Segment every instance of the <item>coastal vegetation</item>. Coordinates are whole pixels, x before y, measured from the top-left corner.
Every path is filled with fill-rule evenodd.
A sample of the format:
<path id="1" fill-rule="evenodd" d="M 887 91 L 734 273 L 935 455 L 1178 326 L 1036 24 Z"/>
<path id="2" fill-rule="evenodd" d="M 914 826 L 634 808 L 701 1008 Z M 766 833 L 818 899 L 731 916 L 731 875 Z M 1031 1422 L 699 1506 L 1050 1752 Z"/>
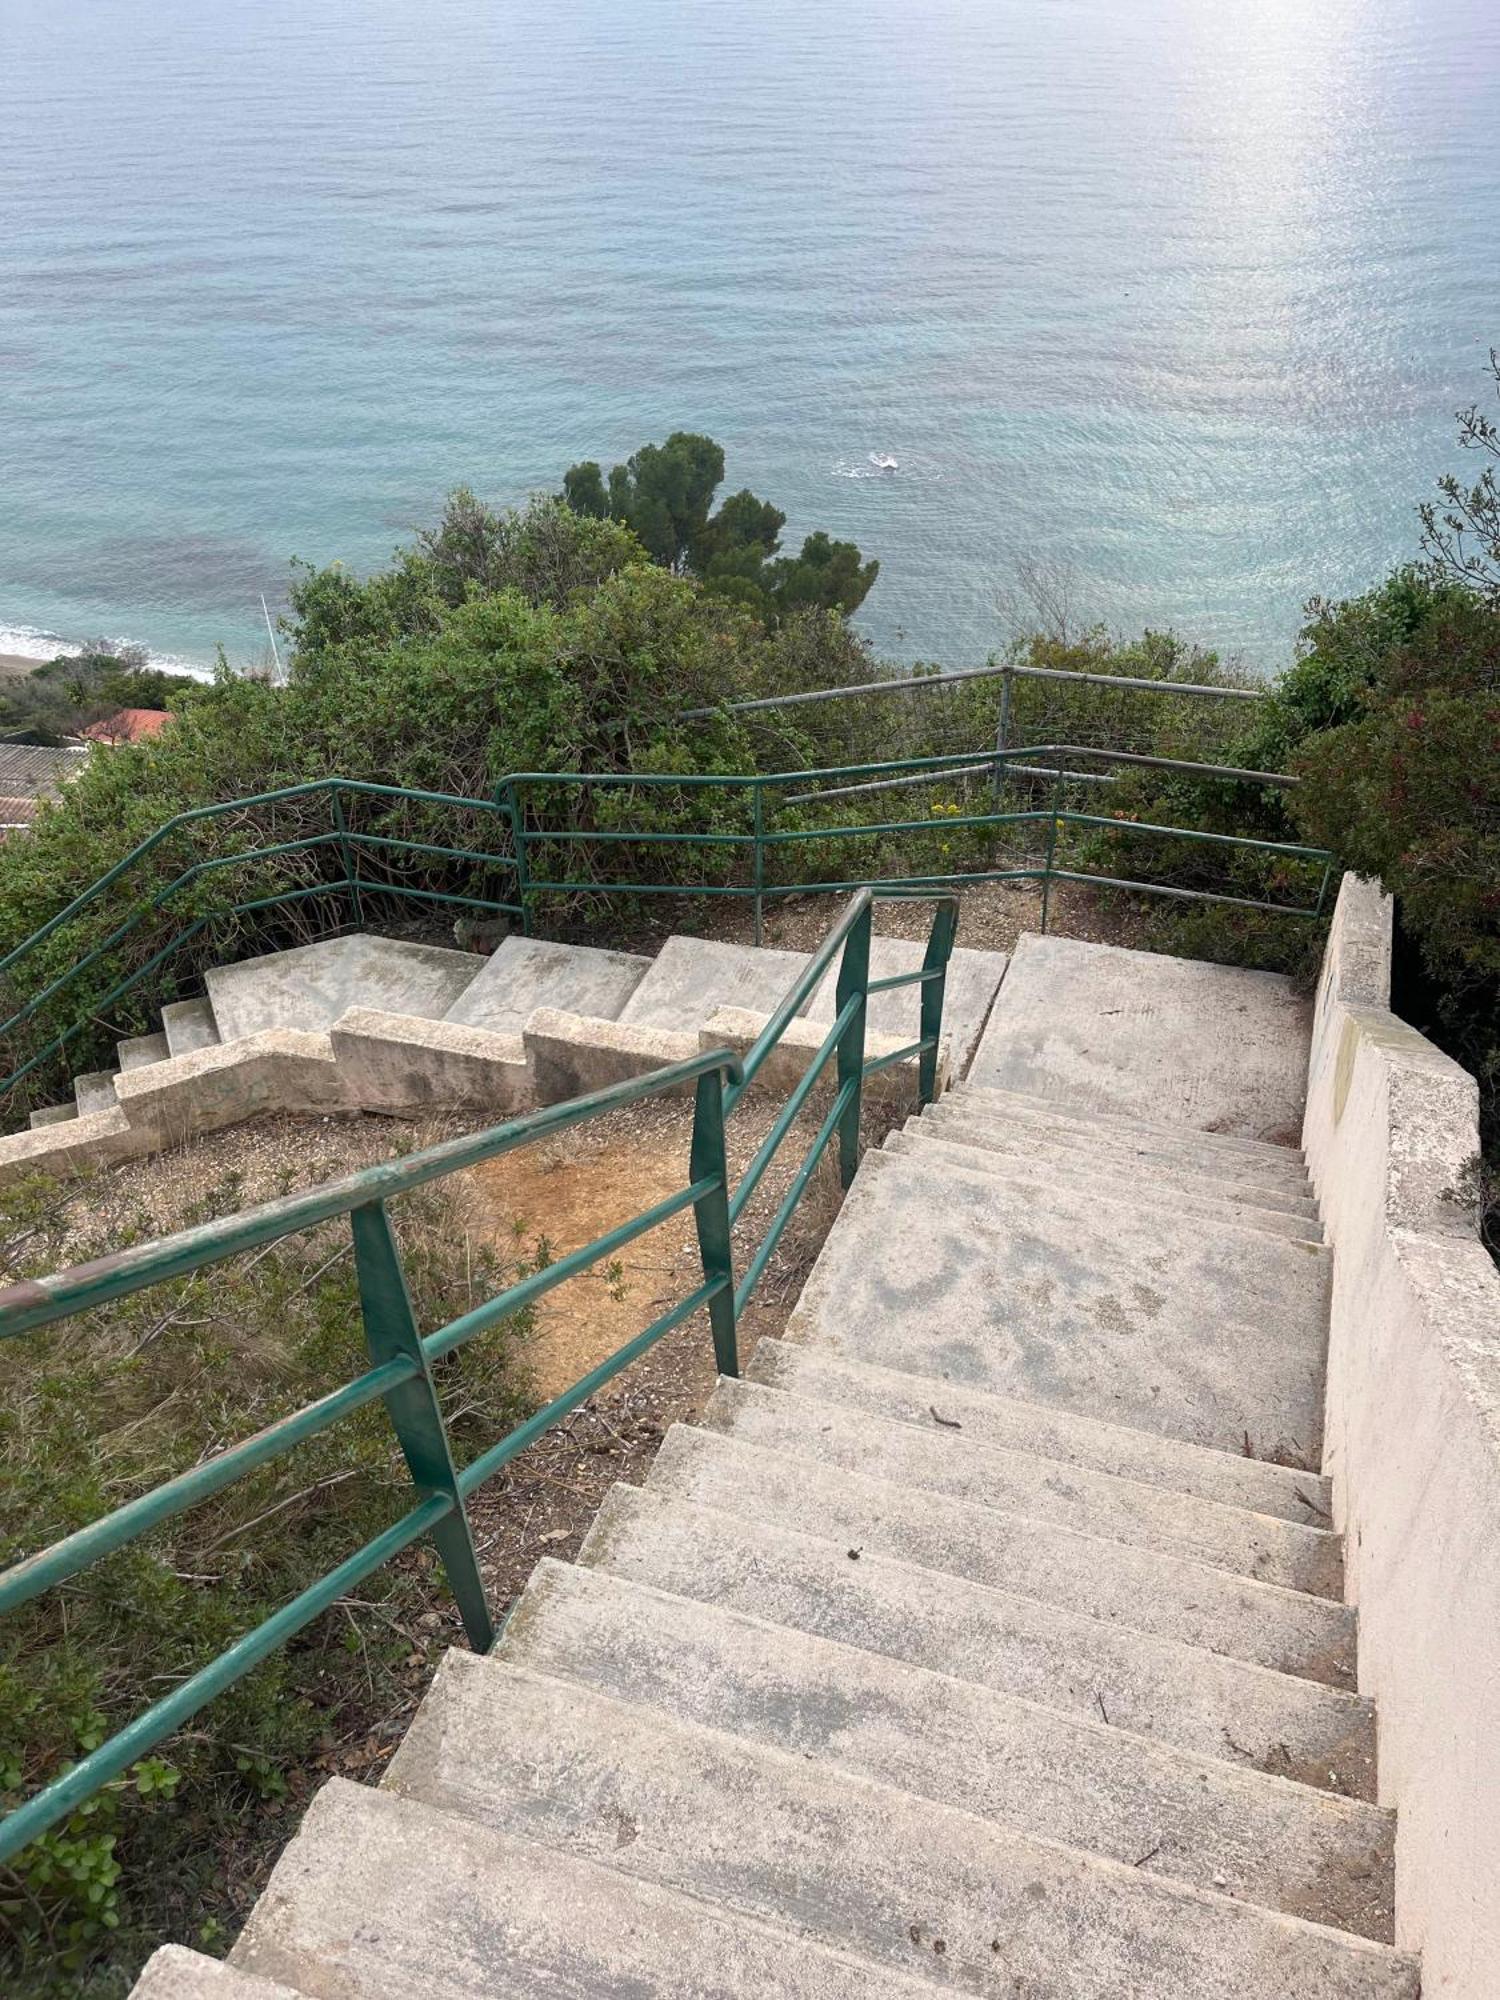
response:
<path id="1" fill-rule="evenodd" d="M 319 1620 L 0 1870 L 0 1989 L 28 2000 L 120 2000 L 153 1945 L 170 1936 L 212 1951 L 225 1944 L 322 1775 L 382 1755 L 452 1633 L 431 1607 L 448 1603 L 426 1543 L 369 1577 L 335 1614 Z M 346 1228 L 334 1223 L 0 1346 L 0 1568 L 351 1379 L 367 1362 Z M 83 1585 L 48 1593 L 6 1619 L 0 1663 L 0 1806 L 11 1807 L 292 1598 L 399 1515 L 410 1489 L 390 1422 L 376 1403 L 91 1568 Z M 40 1178 L 0 1191 L 0 1271 L 6 1283 L 236 1209 L 247 1199 L 237 1173 L 227 1171 L 180 1203 L 109 1176 L 70 1191 Z M 393 1212 L 418 1316 L 435 1325 L 490 1295 L 517 1275 L 472 1238 L 451 1194 L 435 1188 L 407 1195 Z M 523 1313 L 438 1363 L 436 1375 L 456 1448 L 474 1453 L 524 1416 L 530 1400 L 519 1360 L 530 1325 Z"/>
<path id="2" fill-rule="evenodd" d="M 13 948 L 174 813 L 331 775 L 485 800 L 508 771 L 734 775 L 987 748 L 995 740 L 995 683 L 739 715 L 732 701 L 877 679 L 881 668 L 846 618 L 874 574 L 849 543 L 781 558 L 779 513 L 743 493 L 712 507 L 723 469 L 717 445 L 681 433 L 612 470 L 572 467 L 562 497 L 497 511 L 461 488 L 436 524 L 367 578 L 335 565 L 297 570 L 287 620 L 292 666 L 284 683 L 223 673 L 191 691 L 159 685 L 138 658 L 101 652 L 32 677 L 48 702 L 174 708 L 176 722 L 156 740 L 95 756 L 26 838 L 0 846 L 0 953 Z M 1500 1163 L 1500 500 L 1490 463 L 1423 514 L 1414 560 L 1359 597 L 1311 604 L 1294 659 L 1257 704 L 1181 700 L 1025 678 L 1015 686 L 1011 741 L 1088 742 L 1100 729 L 1156 753 L 1298 777 L 1295 789 L 1148 768 L 1119 774 L 1069 855 L 1094 871 L 1264 899 L 1291 886 L 1284 858 L 1174 843 L 1150 829 L 1183 826 L 1312 843 L 1392 889 L 1399 909 L 1398 1007 L 1478 1075 L 1486 1158 Z M 188 1911 L 232 1908 L 223 1859 L 253 1822 L 256 1853 L 274 1848 L 330 1755 L 390 1708 L 445 1635 L 419 1619 L 432 1594 L 423 1556 L 375 1578 L 342 1629 L 327 1620 L 0 1873 L 6 1990 L 115 1999 L 150 1940 L 168 1933 L 213 1948 L 221 1919 L 194 1933 Z M 328 1387 L 359 1356 L 359 1317 L 337 1233 L 322 1232 L 119 1304 L 0 1352 L 0 1563 L 93 1518 L 113 1501 Z M 250 1480 L 102 1567 L 87 1588 L 9 1620 L 0 1662 L 0 1793 L 15 1798 L 92 1745 L 152 1675 L 177 1681 L 348 1546 L 384 1525 L 399 1478 L 386 1425 L 376 1415 L 303 1461 L 298 1488 Z M 198 823 L 158 848 L 120 899 L 103 898 L 29 960 L 23 997 L 95 949 L 99 957 L 36 1031 L 93 1015 L 101 1049 L 172 992 L 148 982 L 124 1009 L 101 1006 L 109 989 L 214 907 L 298 882 L 316 891 L 324 850 L 225 867 L 119 941 L 114 932 L 194 863 L 308 835 L 314 822 L 296 802 Z M 546 920 L 603 927 L 630 914 L 630 883 L 673 867 L 684 898 L 734 876 L 737 851 L 697 842 L 639 851 L 585 840 L 549 856 L 540 823 L 568 811 L 574 831 L 744 832 L 746 795 L 670 785 L 647 794 L 580 793 L 541 783 L 532 801 L 540 857 L 624 892 L 553 898 Z M 829 837 L 779 852 L 777 882 L 848 873 L 978 871 L 1004 864 L 992 832 L 961 824 L 993 799 L 988 767 L 902 796 L 918 834 L 880 832 L 891 797 L 780 805 L 778 824 Z M 0 1271 L 14 1280 L 154 1232 L 159 1216 L 36 1181 L 0 1196 Z M 1132 680 L 1242 685 L 1242 671 L 1167 633 L 1125 639 L 1055 620 L 1013 642 L 1013 663 Z M 1317 926 L 1221 905 L 1147 902 L 1150 940 L 1165 949 L 1308 972 L 1321 942 Z M 503 1278 L 436 1195 L 406 1204 L 405 1249 L 424 1322 L 450 1313 Z M 466 1348 L 443 1379 L 457 1433 L 492 1438 L 525 1404 L 510 1333 Z M 307 902 L 208 927 L 160 975 L 191 979 L 195 965 L 296 939 L 318 916 Z M 392 802 L 370 806 L 361 824 L 399 837 L 502 851 L 497 815 Z M 474 890 L 474 865 L 427 854 L 401 863 L 417 888 Z M 1500 464 L 1500 437 L 1478 409 L 1464 415 L 1464 440 Z M 43 1099 L 92 1054 L 86 1036 L 37 1081 Z M 175 1222 L 237 1206 L 241 1189 L 225 1180 Z M 854 580 L 816 588 L 793 573 L 806 563 Z M 1005 801 L 1024 809 L 1037 795 L 1014 777 Z M 835 842 L 834 824 L 872 829 Z"/>

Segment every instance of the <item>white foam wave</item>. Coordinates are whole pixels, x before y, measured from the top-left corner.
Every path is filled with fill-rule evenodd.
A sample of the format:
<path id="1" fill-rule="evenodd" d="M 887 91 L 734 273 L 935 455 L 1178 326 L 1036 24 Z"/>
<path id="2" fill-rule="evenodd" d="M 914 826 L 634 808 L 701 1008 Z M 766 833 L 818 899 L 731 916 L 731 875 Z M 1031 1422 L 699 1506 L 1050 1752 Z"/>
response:
<path id="1" fill-rule="evenodd" d="M 82 652 L 82 643 L 30 624 L 10 624 L 0 620 L 0 655 L 33 660 L 40 665 L 62 656 L 73 657 Z M 159 652 L 148 648 L 146 664 L 150 667 L 203 680 L 212 679 L 213 669 L 201 662 Z M 117 635 L 111 643 L 122 645 L 132 643 Z"/>

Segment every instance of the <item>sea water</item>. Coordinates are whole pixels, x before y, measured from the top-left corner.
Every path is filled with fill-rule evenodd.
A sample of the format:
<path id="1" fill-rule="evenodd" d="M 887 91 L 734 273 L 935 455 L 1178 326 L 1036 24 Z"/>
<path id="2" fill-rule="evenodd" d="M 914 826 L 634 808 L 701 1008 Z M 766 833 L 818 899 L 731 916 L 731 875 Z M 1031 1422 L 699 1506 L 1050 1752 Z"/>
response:
<path id="1" fill-rule="evenodd" d="M 375 564 L 460 481 L 501 502 L 556 488 L 565 466 L 691 427 L 723 441 L 730 479 L 778 502 L 794 538 L 817 526 L 855 539 L 883 568 L 859 623 L 890 657 L 971 665 L 1004 639 L 1029 564 L 1063 574 L 1074 617 L 1178 629 L 1272 668 L 1287 656 L 1305 598 L 1361 588 L 1414 548 L 1413 503 L 1454 463 L 1453 410 L 1483 392 L 1482 360 L 1500 333 L 1500 0 L 566 0 L 0 0 L 0 653 L 109 634 L 185 660 L 259 660 L 293 558 Z"/>

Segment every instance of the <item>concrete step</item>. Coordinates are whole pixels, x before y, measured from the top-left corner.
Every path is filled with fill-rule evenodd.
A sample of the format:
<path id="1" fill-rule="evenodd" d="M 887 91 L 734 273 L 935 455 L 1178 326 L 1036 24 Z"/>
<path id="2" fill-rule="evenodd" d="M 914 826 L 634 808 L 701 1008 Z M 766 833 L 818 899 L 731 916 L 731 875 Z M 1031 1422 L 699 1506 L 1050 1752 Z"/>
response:
<path id="1" fill-rule="evenodd" d="M 1162 1138 L 1090 1133 L 1049 1121 L 1042 1116 L 1018 1118 L 1008 1113 L 1000 1115 L 972 1102 L 965 1091 L 956 1089 L 924 1113 L 929 1125 L 956 1140 L 1026 1157 L 1043 1156 L 1098 1171 L 1132 1176 L 1144 1169 L 1156 1177 L 1225 1197 L 1238 1197 L 1299 1214 L 1317 1214 L 1311 1184 L 1299 1163 L 1282 1167 L 1198 1152 Z"/>
<path id="2" fill-rule="evenodd" d="M 914 1976 L 821 1946 L 810 1939 L 626 1874 L 380 1790 L 333 1779 L 319 1791 L 231 1954 L 235 1968 L 276 1980 L 319 2000 L 691 2000 L 929 2000 L 933 1991 L 916 1951 Z M 631 1837 L 618 1822 L 606 1831 L 612 1841 Z"/>
<path id="3" fill-rule="evenodd" d="M 1051 1603 L 898 1560 L 866 1545 L 821 1539 L 807 1528 L 760 1517 L 751 1506 L 709 1507 L 661 1490 L 616 1486 L 607 1496 L 577 1560 L 623 1578 L 866 1650 L 1248 1769 L 1264 1769 L 1347 1796 L 1373 1799 L 1376 1776 L 1373 1708 L 1357 1695 L 1097 1618 L 1072 1603 Z"/>
<path id="4" fill-rule="evenodd" d="M 1312 1468 L 1320 1460 L 1329 1261 L 1324 1249 L 1245 1231 L 1207 1231 L 1177 1217 L 1141 1213 L 1129 1218 L 1084 1187 L 1054 1186 L 1045 1204 L 979 1174 L 876 1152 L 867 1154 L 794 1312 L 787 1333 L 860 1361 L 915 1372 L 1208 1447 Z"/>
<path id="5" fill-rule="evenodd" d="M 825 1347 L 762 1338 L 745 1369 L 747 1379 L 891 1419 L 1060 1462 L 1314 1528 L 1331 1527 L 1331 1484 L 1321 1476 L 1193 1446 L 1042 1406 L 960 1388 L 940 1379 L 871 1366 L 835 1355 Z"/>
<path id="6" fill-rule="evenodd" d="M 698 1029 L 719 1007 L 732 1006 L 762 1015 L 770 1015 L 809 960 L 808 954 L 679 935 L 669 937 L 618 1017 L 626 1025 L 685 1030 Z"/>
<path id="7" fill-rule="evenodd" d="M 1213 1184 L 1202 1181 L 1187 1184 L 1164 1182 L 1142 1161 L 1132 1175 L 1110 1172 L 1093 1160 L 1064 1161 L 1039 1149 L 1030 1153 L 991 1149 L 950 1135 L 951 1129 L 930 1125 L 924 1116 L 909 1120 L 905 1128 L 888 1134 L 882 1150 L 900 1155 L 935 1158 L 1044 1194 L 1059 1181 L 1095 1189 L 1100 1200 L 1131 1207 L 1149 1206 L 1171 1213 L 1203 1218 L 1205 1226 L 1256 1230 L 1265 1234 L 1312 1242 L 1323 1241 L 1322 1224 L 1313 1216 L 1283 1211 L 1208 1192 Z"/>
<path id="8" fill-rule="evenodd" d="M 79 1115 L 79 1106 L 75 1099 L 74 1102 L 43 1107 L 29 1113 L 29 1122 L 32 1130 L 76 1120 Z"/>
<path id="9" fill-rule="evenodd" d="M 1239 1163 L 1273 1174 L 1305 1178 L 1305 1163 L 1299 1146 L 1289 1141 L 1274 1142 L 1159 1121 L 1148 1117 L 1115 1114 L 1068 1099 L 1026 1091 L 985 1086 L 971 1079 L 955 1092 L 955 1100 L 999 1119 L 1025 1120 L 1071 1130 L 1101 1142 L 1111 1139 L 1141 1146 L 1160 1141 L 1183 1157 L 1220 1162 L 1227 1171 Z"/>
<path id="10" fill-rule="evenodd" d="M 487 962 L 483 955 L 356 934 L 263 955 L 209 971 L 204 980 L 221 1040 L 228 1042 L 270 1028 L 322 1033 L 350 1008 L 359 1007 L 427 1019 L 442 1019 Z"/>
<path id="11" fill-rule="evenodd" d="M 993 1445 L 932 1426 L 925 1429 L 754 1382 L 721 1380 L 698 1422 L 748 1444 L 887 1479 L 914 1491 L 940 1493 L 981 1506 L 1044 1520 L 1106 1540 L 1179 1556 L 1294 1591 L 1339 1599 L 1343 1588 L 1342 1546 L 1337 1535 L 1100 1472 Z"/>
<path id="12" fill-rule="evenodd" d="M 174 1944 L 160 1947 L 148 1961 L 131 1991 L 130 2000 L 301 2000 L 290 1987 L 240 1971 L 224 1962 Z"/>
<path id="13" fill-rule="evenodd" d="M 667 1434 L 648 1475 L 648 1489 L 704 1506 L 742 1509 L 767 1522 L 800 1529 L 843 1546 L 851 1563 L 870 1552 L 950 1576 L 1082 1611 L 1093 1617 L 1346 1689 L 1355 1683 L 1355 1617 L 1349 1607 L 1224 1572 L 1199 1562 L 1138 1548 L 1031 1517 L 1009 1513 L 742 1442 L 737 1438 L 675 1424 Z"/>
<path id="14" fill-rule="evenodd" d="M 160 1032 L 119 1041 L 116 1048 L 119 1071 L 126 1072 L 153 1065 L 168 1058 L 170 1050 L 166 1033 Z"/>
<path id="15" fill-rule="evenodd" d="M 1138 1118 L 1265 1141 L 1294 1139 L 1300 1134 L 1310 1035 L 1309 1007 L 1281 976 L 1066 938 L 1022 936 L 970 1073 L 980 1085 L 1015 1090 L 1117 1117 Z"/>
<path id="16" fill-rule="evenodd" d="M 1112 2000 L 1131 1987 L 1147 1990 L 1279 2000 L 1292 1993 L 1388 2000 L 1416 1994 L 1414 1961 L 1383 1946 L 999 1827 L 972 1814 L 778 1750 L 768 1749 L 502 1663 L 450 1652 L 386 1776 L 386 1787 L 450 1814 L 780 1926 L 902 1974 L 919 1971 L 941 1988 L 995 1996 L 1024 1992 L 1046 2000 Z M 470 1881 L 469 1892 L 482 1907 L 489 1885 Z"/>
<path id="17" fill-rule="evenodd" d="M 1010 1828 L 1245 1900 L 1390 1941 L 1394 1814 L 1150 1742 L 1089 1717 L 1066 1714 L 874 1654 L 586 1569 L 544 1560 L 508 1619 L 496 1658 L 666 1715 L 820 1762 Z"/>
<path id="18" fill-rule="evenodd" d="M 161 1018 L 170 1053 L 173 1057 L 220 1044 L 221 1039 L 210 1002 L 205 998 L 172 1003 L 162 1009 Z"/>
<path id="19" fill-rule="evenodd" d="M 945 985 L 942 1035 L 948 1046 L 950 1076 L 963 1077 L 971 1061 L 1006 968 L 1007 954 L 957 947 L 950 956 Z M 874 996 L 867 1011 L 867 1031 L 892 1037 L 904 1043 L 916 1040 L 920 1032 L 921 986 L 910 986 Z M 919 970 L 924 963 L 926 943 L 876 935 L 871 940 L 870 977 L 877 980 Z M 836 992 L 840 966 L 834 962 L 803 1011 L 810 1018 L 830 1026 L 837 1012 Z"/>
<path id="20" fill-rule="evenodd" d="M 81 1117 L 118 1109 L 119 1101 L 115 1086 L 116 1071 L 98 1071 L 74 1077 L 75 1098 L 77 1115 Z"/>
<path id="21" fill-rule="evenodd" d="M 446 1013 L 447 1020 L 499 1033 L 520 1035 L 536 1009 L 547 1007 L 597 1019 L 616 1020 L 653 963 L 645 956 L 555 942 L 514 934 L 504 939 Z"/>

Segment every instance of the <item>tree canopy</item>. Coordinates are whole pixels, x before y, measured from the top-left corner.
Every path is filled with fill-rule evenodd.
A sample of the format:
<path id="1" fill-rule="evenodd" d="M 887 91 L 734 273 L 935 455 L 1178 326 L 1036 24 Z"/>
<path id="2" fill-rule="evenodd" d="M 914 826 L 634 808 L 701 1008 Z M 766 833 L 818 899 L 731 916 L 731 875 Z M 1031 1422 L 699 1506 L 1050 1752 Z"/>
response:
<path id="1" fill-rule="evenodd" d="M 848 617 L 864 601 L 878 576 L 878 561 L 865 562 L 857 545 L 819 532 L 806 536 L 798 555 L 781 555 L 780 537 L 787 516 L 772 504 L 742 488 L 709 512 L 726 467 L 722 447 L 705 435 L 675 431 L 663 445 L 647 444 L 605 475 L 598 461 L 582 461 L 565 472 L 561 499 L 576 515 L 625 524 L 656 564 L 697 578 L 707 591 L 740 604 L 770 627 L 795 610 L 828 610 Z"/>

